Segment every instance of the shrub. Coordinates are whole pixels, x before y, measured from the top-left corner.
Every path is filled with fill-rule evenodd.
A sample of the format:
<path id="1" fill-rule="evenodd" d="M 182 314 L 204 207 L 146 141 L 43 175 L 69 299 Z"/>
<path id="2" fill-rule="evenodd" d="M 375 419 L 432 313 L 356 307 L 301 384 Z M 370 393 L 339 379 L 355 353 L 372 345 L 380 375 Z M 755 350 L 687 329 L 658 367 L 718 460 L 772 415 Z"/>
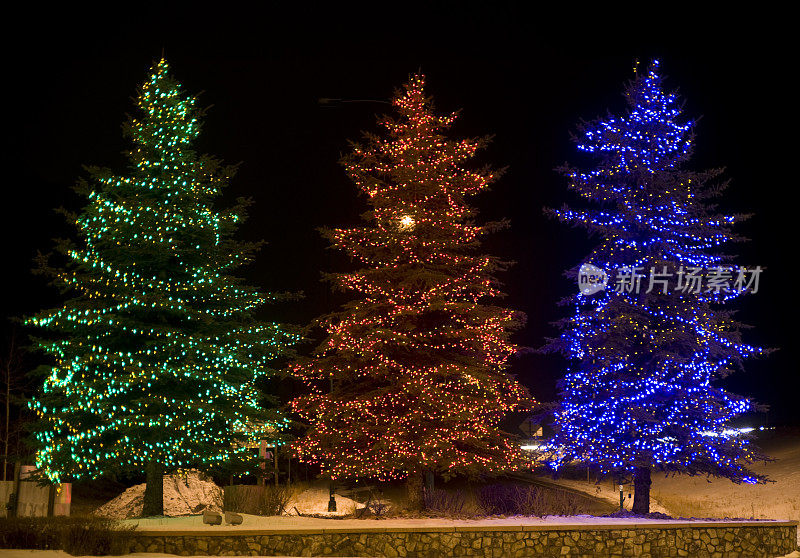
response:
<path id="1" fill-rule="evenodd" d="M 136 526 L 124 526 L 113 520 L 102 518 L 92 518 L 87 521 L 67 524 L 62 531 L 62 549 L 73 556 L 94 556 L 117 555 L 128 553 L 130 536 Z"/>
<path id="2" fill-rule="evenodd" d="M 386 516 L 390 510 L 392 506 L 388 501 L 384 500 L 371 500 L 365 505 L 365 509 L 376 518 L 382 518 Z"/>
<path id="3" fill-rule="evenodd" d="M 556 489 L 547 489 L 529 485 L 494 484 L 481 487 L 477 493 L 478 503 L 487 515 L 528 515 L 542 517 L 548 515 L 575 515 L 580 508 L 580 497 L 569 492 Z"/>
<path id="4" fill-rule="evenodd" d="M 491 484 L 480 487 L 477 493 L 477 499 L 479 505 L 487 515 L 513 515 L 517 513 L 516 503 L 516 487 L 512 485 L 496 484 Z"/>
<path id="5" fill-rule="evenodd" d="M 18 518 L 0 518 L 0 548 L 11 549 L 61 549 L 60 527 L 61 521 L 42 521 L 49 518 L 22 517 Z"/>
<path id="6" fill-rule="evenodd" d="M 130 534 L 136 527 L 124 525 L 116 521 L 102 518 L 84 517 L 22 517 L 18 518 L 0 518 L 0 548 L 27 549 L 62 549 L 73 555 L 114 555 L 127 553 Z"/>
<path id="7" fill-rule="evenodd" d="M 465 499 L 464 495 L 460 490 L 451 492 L 439 489 L 424 490 L 424 506 L 427 511 L 445 515 L 462 515 L 465 505 Z"/>
<path id="8" fill-rule="evenodd" d="M 281 515 L 286 511 L 286 507 L 291 497 L 291 493 L 286 487 L 247 485 L 232 485 L 224 488 L 224 509 L 232 512 L 266 516 Z"/>

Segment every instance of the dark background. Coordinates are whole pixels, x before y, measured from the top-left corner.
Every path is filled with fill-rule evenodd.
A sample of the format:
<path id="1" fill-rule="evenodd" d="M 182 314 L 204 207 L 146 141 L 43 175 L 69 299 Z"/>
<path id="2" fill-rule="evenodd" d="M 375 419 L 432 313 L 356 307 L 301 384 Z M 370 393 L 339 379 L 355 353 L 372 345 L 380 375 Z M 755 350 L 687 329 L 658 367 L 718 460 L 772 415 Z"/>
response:
<path id="1" fill-rule="evenodd" d="M 730 389 L 770 405 L 769 423 L 799 423 L 795 409 L 797 285 L 792 276 L 797 256 L 795 98 L 791 83 L 796 64 L 788 34 L 780 28 L 781 14 L 770 14 L 768 24 L 747 13 L 739 24 L 697 21 L 695 14 L 676 14 L 640 21 L 588 24 L 580 29 L 565 15 L 534 13 L 511 4 L 428 4 L 415 9 L 401 3 L 386 11 L 302 4 L 293 7 L 266 3 L 257 11 L 231 8 L 200 23 L 177 17 L 167 20 L 160 12 L 111 15 L 97 24 L 75 13 L 7 22 L 25 38 L 9 41 L 5 50 L 5 133 L 10 143 L 2 200 L 6 259 L 2 315 L 19 316 L 59 303 L 58 294 L 29 273 L 36 250 L 50 251 L 53 237 L 73 234 L 53 208 L 79 209 L 81 201 L 69 189 L 87 163 L 125 170 L 120 126 L 132 106 L 131 98 L 163 48 L 177 78 L 210 109 L 198 147 L 231 163 L 244 161 L 225 199 L 251 195 L 256 202 L 240 236 L 268 241 L 256 264 L 244 273 L 263 290 L 303 291 L 304 300 L 265 310 L 265 317 L 304 325 L 343 302 L 320 281 L 320 272 L 348 269 L 346 256 L 328 249 L 315 228 L 355 224 L 366 205 L 336 163 L 350 139 L 358 139 L 361 130 L 372 130 L 385 105 L 364 103 L 325 107 L 318 104 L 319 97 L 384 100 L 413 72 L 422 69 L 440 110 L 464 109 L 454 134 L 495 136 L 480 160 L 509 170 L 493 190 L 477 199 L 482 219 L 510 218 L 512 227 L 486 242 L 488 251 L 518 263 L 504 275 L 509 306 L 528 313 L 528 326 L 515 337 L 519 344 L 538 348 L 555 331 L 549 323 L 567 313 L 555 301 L 577 288 L 560 274 L 582 260 L 592 245 L 584 233 L 544 219 L 541 207 L 574 201 L 554 167 L 566 161 L 581 162 L 568 136 L 580 118 L 592 118 L 623 109 L 622 86 L 632 76 L 633 61 L 660 57 L 669 87 L 677 87 L 686 101 L 685 115 L 699 118 L 694 168 L 725 166 L 732 185 L 720 203 L 725 211 L 755 213 L 741 229 L 753 242 L 735 247 L 740 263 L 767 266 L 758 295 L 743 297 L 739 319 L 756 326 L 745 334 L 748 342 L 780 349 L 769 358 L 747 363 L 744 371 L 724 381 Z M 514 360 L 513 371 L 541 402 L 554 399 L 564 360 L 530 353 Z M 1 336 L 6 339 L 13 326 L 4 319 Z"/>

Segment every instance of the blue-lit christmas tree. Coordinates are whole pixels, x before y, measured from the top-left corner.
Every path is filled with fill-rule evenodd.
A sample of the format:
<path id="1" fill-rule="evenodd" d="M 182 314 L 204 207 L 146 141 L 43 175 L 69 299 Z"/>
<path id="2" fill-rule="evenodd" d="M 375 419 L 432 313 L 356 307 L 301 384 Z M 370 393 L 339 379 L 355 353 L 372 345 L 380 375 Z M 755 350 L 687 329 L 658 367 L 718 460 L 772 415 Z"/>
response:
<path id="1" fill-rule="evenodd" d="M 548 349 L 561 352 L 572 362 L 560 385 L 561 399 L 554 417 L 553 468 L 575 459 L 594 465 L 602 474 L 633 475 L 635 491 L 633 512 L 648 513 L 651 471 L 712 475 L 750 483 L 764 480 L 746 467 L 761 458 L 748 440 L 726 428 L 731 419 L 755 407 L 748 399 L 726 392 L 714 383 L 748 358 L 765 351 L 742 342 L 738 324 L 723 304 L 753 289 L 753 272 L 732 265 L 720 245 L 741 239 L 731 229 L 746 216 L 717 214 L 711 202 L 725 190 L 720 169 L 694 173 L 684 167 L 691 157 L 693 142 L 692 122 L 681 119 L 681 106 L 675 94 L 664 90 L 657 60 L 626 87 L 628 111 L 622 116 L 582 124 L 576 139 L 578 149 L 592 156 L 597 164 L 589 170 L 564 167 L 570 188 L 594 208 L 580 210 L 567 207 L 549 212 L 560 220 L 584 228 L 603 239 L 584 262 L 606 271 L 610 280 L 606 288 L 591 294 L 583 291 L 569 300 L 575 312 L 559 323 L 563 334 L 548 344 Z"/>
<path id="2" fill-rule="evenodd" d="M 218 210 L 214 205 L 236 170 L 191 148 L 200 131 L 202 112 L 169 73 L 167 62 L 161 59 L 139 91 L 136 113 L 123 128 L 131 143 L 129 172 L 121 176 L 102 169 L 90 169 L 92 180 L 79 183 L 78 190 L 89 200 L 80 214 L 70 216 L 78 231 L 78 241 L 58 244 L 67 264 L 52 268 L 43 260 L 41 269 L 52 276 L 54 284 L 72 295 L 63 307 L 45 311 L 27 321 L 38 330 L 38 345 L 53 358 L 41 391 L 30 404 L 39 416 L 37 465 L 50 479 L 95 477 L 110 471 L 146 471 L 145 516 L 162 514 L 162 474 L 191 466 L 209 470 L 252 459 L 245 446 L 256 436 L 275 436 L 279 417 L 256 383 L 271 374 L 271 361 L 285 352 L 297 335 L 273 323 L 258 321 L 255 310 L 278 297 L 260 294 L 231 273 L 251 260 L 259 244 L 235 241 L 233 237 L 249 202 L 243 199 L 230 209 Z"/>

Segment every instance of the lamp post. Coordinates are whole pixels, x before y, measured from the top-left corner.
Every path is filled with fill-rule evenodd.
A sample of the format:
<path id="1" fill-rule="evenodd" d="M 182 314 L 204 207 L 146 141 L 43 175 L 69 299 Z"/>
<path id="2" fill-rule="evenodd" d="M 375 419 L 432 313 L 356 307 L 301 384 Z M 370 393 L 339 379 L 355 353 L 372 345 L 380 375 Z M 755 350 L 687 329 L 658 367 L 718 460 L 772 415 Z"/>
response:
<path id="1" fill-rule="evenodd" d="M 329 493 L 328 512 L 337 512 L 337 507 L 335 499 L 334 490 L 334 484 L 332 480 L 329 485 Z"/>

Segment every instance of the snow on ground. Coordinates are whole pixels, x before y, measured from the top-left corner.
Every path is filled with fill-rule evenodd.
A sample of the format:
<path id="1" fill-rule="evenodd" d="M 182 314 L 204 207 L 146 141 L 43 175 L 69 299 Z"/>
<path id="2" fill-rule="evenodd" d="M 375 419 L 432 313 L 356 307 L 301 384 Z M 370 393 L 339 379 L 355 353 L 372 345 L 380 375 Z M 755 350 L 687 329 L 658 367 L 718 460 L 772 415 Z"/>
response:
<path id="1" fill-rule="evenodd" d="M 583 515 L 573 516 L 547 516 L 543 518 L 527 516 L 512 516 L 501 518 L 464 519 L 432 518 L 364 519 L 343 519 L 335 520 L 323 518 L 288 516 L 258 516 L 243 514 L 243 523 L 237 526 L 227 525 L 218 526 L 203 524 L 201 516 L 165 517 L 125 520 L 124 523 L 137 526 L 138 530 L 155 531 L 206 531 L 273 530 L 338 529 L 367 529 L 384 530 L 388 528 L 413 528 L 492 527 L 513 527 L 547 525 L 579 526 L 584 525 L 612 525 L 685 523 L 685 520 L 670 520 L 635 518 L 612 518 Z M 705 523 L 725 523 L 731 520 L 696 520 Z"/>
<path id="2" fill-rule="evenodd" d="M 566 479 L 553 479 L 548 477 L 543 480 L 581 491 L 601 499 L 607 501 L 616 506 L 619 506 L 619 492 L 618 485 L 611 485 L 610 481 L 605 481 L 597 484 L 593 481 L 586 481 Z M 657 512 L 672 515 L 651 494 L 650 512 Z M 627 497 L 630 491 L 627 485 L 623 491 L 625 498 L 623 504 L 626 510 L 631 510 L 633 499 Z"/>
<path id="3" fill-rule="evenodd" d="M 359 509 L 365 508 L 363 504 L 349 498 L 335 494 L 336 508 L 336 512 L 328 512 L 329 494 L 329 489 L 324 487 L 313 487 L 293 496 L 286 507 L 287 515 L 296 515 L 298 510 L 303 515 L 311 514 L 328 516 L 332 517 L 348 515 Z"/>
<path id="4" fill-rule="evenodd" d="M 170 516 L 182 516 L 196 514 L 207 508 L 218 511 L 222 510 L 223 502 L 223 490 L 212 481 L 207 479 L 197 471 L 188 471 L 184 474 L 165 475 L 163 481 L 164 505 L 164 514 Z M 145 484 L 139 484 L 128 489 L 119 496 L 95 510 L 95 515 L 116 519 L 125 519 L 140 516 L 142 512 Z"/>
<path id="5" fill-rule="evenodd" d="M 654 474 L 651 492 L 673 515 L 702 517 L 726 515 L 732 517 L 776 518 L 800 520 L 800 433 L 793 436 L 764 442 L 764 451 L 777 460 L 766 464 L 758 464 L 753 467 L 757 472 L 765 474 L 774 482 L 760 485 L 736 484 L 724 479 L 707 479 L 703 477 L 686 477 L 678 476 L 666 478 Z"/>
<path id="6" fill-rule="evenodd" d="M 703 477 L 675 477 L 667 478 L 654 476 L 651 492 L 669 511 L 672 516 L 697 517 L 720 517 L 767 518 L 800 520 L 800 432 L 796 432 L 758 442 L 766 454 L 777 460 L 766 464 L 758 464 L 753 467 L 757 472 L 765 474 L 774 482 L 760 485 L 736 484 L 724 479 L 707 479 Z M 800 529 L 797 540 L 800 546 Z"/>
<path id="7" fill-rule="evenodd" d="M 765 519 L 800 520 L 800 431 L 789 431 L 756 441 L 765 453 L 777 460 L 766 464 L 757 464 L 752 467 L 757 471 L 766 475 L 775 482 L 759 485 L 735 484 L 725 479 L 709 479 L 702 477 L 675 476 L 666 478 L 662 475 L 653 473 L 651 491 L 651 511 L 666 513 L 674 517 L 727 517 Z M 548 478 L 547 480 L 600 497 L 618 505 L 619 493 L 608 480 L 598 484 L 586 481 Z M 627 498 L 628 489 L 626 485 L 625 492 L 625 505 L 629 510 L 632 500 Z M 800 544 L 800 530 L 798 530 L 798 544 Z"/>
<path id="8" fill-rule="evenodd" d="M 0 549 L 0 558 L 75 558 L 71 555 L 61 550 L 6 550 Z M 177 558 L 177 555 L 158 553 L 132 553 L 125 555 L 125 558 Z M 213 556 L 189 556 L 180 558 L 223 558 L 217 557 Z M 270 558 L 292 558 L 286 557 L 274 556 Z M 787 558 L 795 558 L 793 555 Z"/>
<path id="9" fill-rule="evenodd" d="M 4 550 L 0 549 L 0 558 L 74 558 L 63 551 L 55 550 Z M 127 558 L 175 558 L 175 555 L 159 553 L 133 553 L 124 556 Z M 800 558 L 800 552 L 796 551 L 779 558 Z M 213 556 L 204 556 L 202 558 L 218 558 Z M 191 556 L 186 558 L 200 558 Z M 271 557 L 274 558 L 282 558 L 280 557 Z"/>

